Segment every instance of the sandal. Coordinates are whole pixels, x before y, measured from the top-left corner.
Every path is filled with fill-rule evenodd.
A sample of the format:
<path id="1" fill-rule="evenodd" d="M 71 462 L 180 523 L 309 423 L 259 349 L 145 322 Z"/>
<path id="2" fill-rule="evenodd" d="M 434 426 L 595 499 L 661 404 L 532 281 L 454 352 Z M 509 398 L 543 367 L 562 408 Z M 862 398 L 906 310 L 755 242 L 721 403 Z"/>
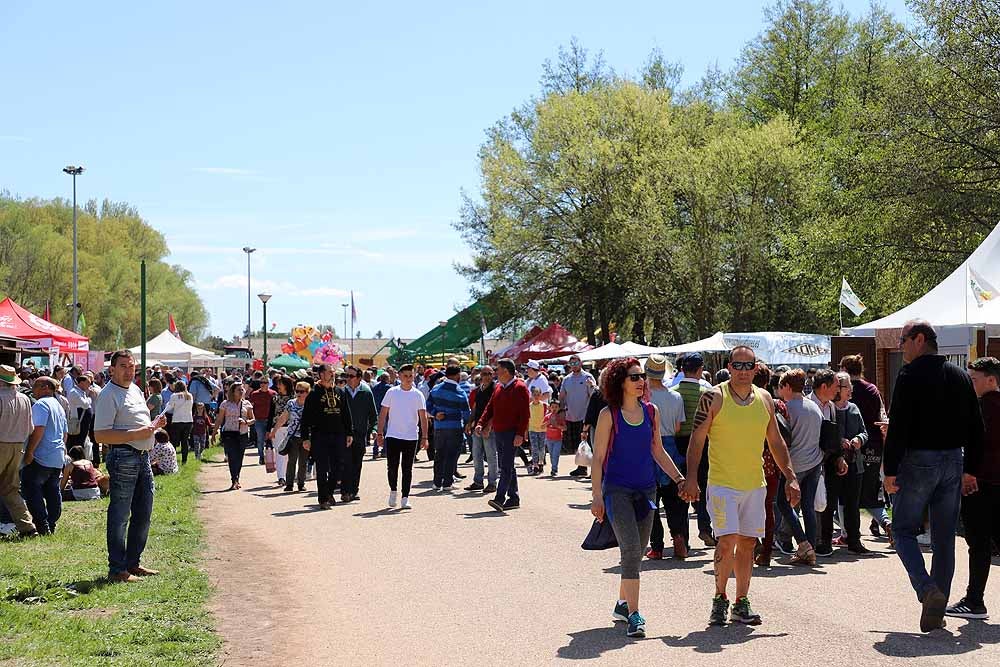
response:
<path id="1" fill-rule="evenodd" d="M 232 483 L 228 490 L 233 491 L 233 490 L 237 490 L 238 486 L 236 482 L 232 482 Z"/>
<path id="2" fill-rule="evenodd" d="M 797 553 L 791 557 L 790 563 L 794 565 L 811 566 L 816 566 L 816 554 L 814 549 L 811 548 L 801 554 Z"/>

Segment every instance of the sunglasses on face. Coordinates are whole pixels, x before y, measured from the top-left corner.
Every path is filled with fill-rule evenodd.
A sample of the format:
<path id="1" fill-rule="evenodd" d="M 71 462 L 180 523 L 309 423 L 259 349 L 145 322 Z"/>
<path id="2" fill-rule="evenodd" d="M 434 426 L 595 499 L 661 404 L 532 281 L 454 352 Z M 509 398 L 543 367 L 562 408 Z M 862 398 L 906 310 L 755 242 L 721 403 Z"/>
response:
<path id="1" fill-rule="evenodd" d="M 640 373 L 632 373 L 627 375 L 628 379 L 633 382 L 637 382 L 646 380 L 647 375 L 644 371 Z"/>
<path id="2" fill-rule="evenodd" d="M 298 394 L 306 394 L 309 393 L 305 390 L 296 390 L 295 393 Z"/>
<path id="3" fill-rule="evenodd" d="M 746 371 L 753 370 L 756 365 L 756 361 L 732 361 L 730 363 L 733 369 L 739 371 Z"/>
<path id="4" fill-rule="evenodd" d="M 572 367 L 580 366 L 582 362 L 578 361 L 570 361 L 568 365 Z"/>

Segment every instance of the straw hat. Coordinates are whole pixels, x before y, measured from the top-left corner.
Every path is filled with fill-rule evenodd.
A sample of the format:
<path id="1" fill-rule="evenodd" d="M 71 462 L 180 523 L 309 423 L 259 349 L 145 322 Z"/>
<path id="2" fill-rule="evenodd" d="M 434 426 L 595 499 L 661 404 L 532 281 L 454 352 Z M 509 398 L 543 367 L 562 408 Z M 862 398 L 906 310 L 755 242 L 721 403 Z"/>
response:
<path id="1" fill-rule="evenodd" d="M 5 365 L 0 365 L 0 383 L 10 385 L 20 385 L 20 380 L 17 375 L 16 371 L 13 367 Z"/>
<path id="2" fill-rule="evenodd" d="M 665 355 L 659 354 L 652 354 L 647 359 L 645 367 L 645 372 L 650 379 L 658 380 L 662 380 L 668 372 L 673 370 L 671 365 Z"/>

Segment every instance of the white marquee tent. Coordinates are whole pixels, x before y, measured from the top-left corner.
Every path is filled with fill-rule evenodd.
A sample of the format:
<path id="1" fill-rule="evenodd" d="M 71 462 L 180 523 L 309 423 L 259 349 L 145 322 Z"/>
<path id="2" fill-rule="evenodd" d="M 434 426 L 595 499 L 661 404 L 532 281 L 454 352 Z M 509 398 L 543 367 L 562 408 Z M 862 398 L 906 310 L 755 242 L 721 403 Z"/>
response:
<path id="1" fill-rule="evenodd" d="M 726 333 L 718 332 L 711 337 L 689 343 L 661 348 L 657 351 L 665 354 L 676 355 L 693 352 L 725 352 L 737 346 L 746 345 L 755 351 L 757 358 L 773 366 L 786 364 L 794 366 L 825 365 L 831 361 L 831 338 L 825 335 L 788 332 L 768 332 Z"/>
<path id="2" fill-rule="evenodd" d="M 913 303 L 890 315 L 846 330 L 849 335 L 860 336 L 874 336 L 877 330 L 900 329 L 907 320 L 918 318 L 927 319 L 932 325 L 951 331 L 939 332 L 939 338 L 952 340 L 941 340 L 946 345 L 967 345 L 971 343 L 972 330 L 979 327 L 988 327 L 990 335 L 997 335 L 994 331 L 1000 328 L 1000 295 L 996 292 L 1000 284 L 1000 225 L 997 225 L 982 243 L 965 261 L 940 283 Z M 977 299 L 976 287 L 985 292 L 988 299 Z"/>
<path id="3" fill-rule="evenodd" d="M 613 342 L 606 345 L 582 352 L 578 354 L 582 362 L 589 362 L 630 357 L 642 358 L 658 351 L 659 348 L 646 346 L 631 342 L 618 343 Z M 568 360 L 569 356 L 558 359 L 552 359 L 547 361 L 562 363 Z"/>
<path id="4" fill-rule="evenodd" d="M 208 350 L 201 349 L 183 342 L 167 330 L 163 332 L 147 342 L 146 347 L 147 365 L 154 363 L 166 363 L 187 365 L 191 364 L 211 366 L 218 366 L 224 358 Z M 141 351 L 141 345 L 129 349 L 137 358 Z"/>

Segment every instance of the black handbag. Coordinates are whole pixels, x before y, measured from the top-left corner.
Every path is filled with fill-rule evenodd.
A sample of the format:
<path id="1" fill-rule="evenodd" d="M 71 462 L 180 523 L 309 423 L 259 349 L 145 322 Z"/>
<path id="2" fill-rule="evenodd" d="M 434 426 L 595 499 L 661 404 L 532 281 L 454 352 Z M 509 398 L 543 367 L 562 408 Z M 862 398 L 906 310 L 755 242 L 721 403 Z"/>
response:
<path id="1" fill-rule="evenodd" d="M 842 450 L 842 444 L 839 429 L 836 422 L 824 419 L 821 425 L 820 440 L 820 447 L 823 452 L 828 455 L 839 455 Z"/>
<path id="2" fill-rule="evenodd" d="M 589 532 L 581 546 L 585 550 L 603 550 L 618 547 L 618 542 L 613 530 L 610 520 L 609 521 L 606 516 L 604 521 L 599 521 L 595 518 Z"/>

